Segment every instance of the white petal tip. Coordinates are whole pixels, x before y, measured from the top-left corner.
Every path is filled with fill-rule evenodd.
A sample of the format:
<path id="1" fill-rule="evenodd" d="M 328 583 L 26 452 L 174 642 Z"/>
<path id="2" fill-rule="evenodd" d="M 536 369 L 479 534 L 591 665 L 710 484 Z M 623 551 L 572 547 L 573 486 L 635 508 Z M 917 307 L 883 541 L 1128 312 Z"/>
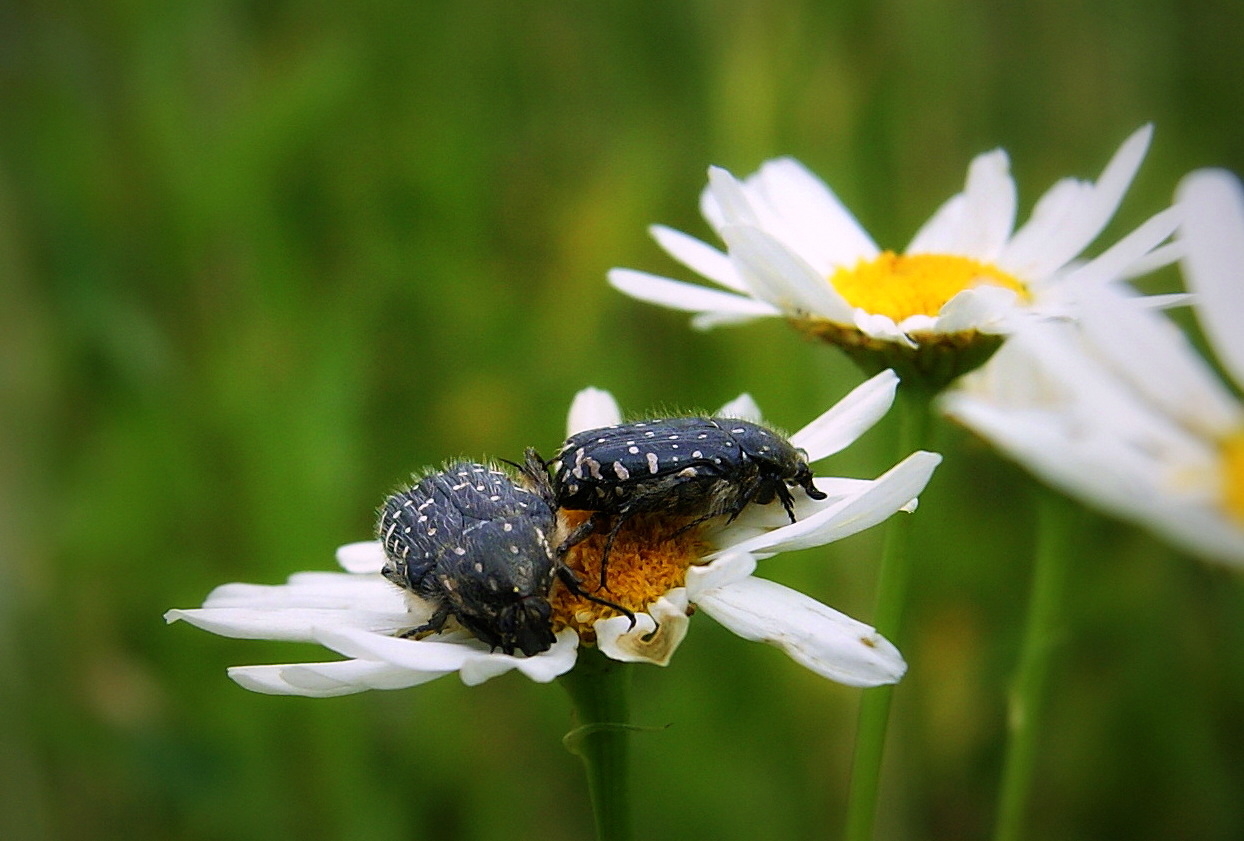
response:
<path id="1" fill-rule="evenodd" d="M 572 435 L 587 430 L 621 423 L 621 411 L 616 401 L 608 391 L 592 387 L 588 387 L 579 391 L 573 399 L 567 420 L 567 434 Z"/>
<path id="2" fill-rule="evenodd" d="M 678 587 L 649 606 L 649 612 L 636 614 L 634 627 L 626 616 L 619 616 L 597 621 L 594 625 L 600 650 L 609 658 L 623 662 L 645 662 L 661 666 L 666 666 L 686 635 L 689 627 L 687 590 Z"/>
<path id="3" fill-rule="evenodd" d="M 348 572 L 356 574 L 368 574 L 379 573 L 384 567 L 386 561 L 383 548 L 379 541 L 372 540 L 346 544 L 338 548 L 336 552 L 336 559 L 340 567 Z"/>
<path id="4" fill-rule="evenodd" d="M 763 415 L 758 405 L 749 393 L 745 392 L 721 407 L 716 413 L 717 417 L 734 418 L 750 421 L 754 423 L 763 423 Z"/>

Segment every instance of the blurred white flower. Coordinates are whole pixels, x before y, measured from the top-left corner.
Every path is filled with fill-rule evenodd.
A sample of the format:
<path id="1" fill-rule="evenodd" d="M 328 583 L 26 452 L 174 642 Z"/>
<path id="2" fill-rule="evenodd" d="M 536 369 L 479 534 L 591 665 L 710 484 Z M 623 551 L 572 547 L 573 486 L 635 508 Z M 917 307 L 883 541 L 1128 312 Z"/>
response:
<path id="1" fill-rule="evenodd" d="M 621 268 L 609 272 L 610 282 L 625 294 L 660 305 L 696 313 L 693 325 L 702 328 L 772 316 L 790 318 L 798 327 L 853 353 L 883 352 L 891 355 L 871 367 L 901 365 L 892 359 L 933 344 L 961 348 L 979 342 L 980 334 L 1009 334 L 1026 313 L 1059 314 L 1065 306 L 1068 289 L 1119 279 L 1125 267 L 1141 272 L 1171 257 L 1158 247 L 1177 225 L 1173 211 L 1161 212 L 1102 254 L 1083 265 L 1071 265 L 1111 220 L 1144 156 L 1153 130 L 1147 125 L 1128 137 L 1095 184 L 1067 178 L 1058 182 L 1039 200 L 1028 222 L 1014 230 L 1017 198 L 1006 152 L 994 149 L 971 162 L 964 191 L 948 200 L 918 232 L 902 254 L 880 249 L 836 196 L 823 182 L 790 157 L 770 161 L 742 182 L 723 169 L 713 167 L 700 203 L 703 215 L 728 248 L 725 252 L 675 230 L 655 225 L 651 234 L 670 255 L 727 291 L 721 291 Z M 981 363 L 998 344 L 996 338 L 954 370 L 956 375 Z M 944 364 L 940 358 L 921 362 L 918 371 Z"/>
<path id="2" fill-rule="evenodd" d="M 943 409 L 1053 486 L 1102 509 L 1134 521 L 1201 556 L 1234 564 L 1244 564 L 1244 408 L 1172 322 L 1119 290 L 1103 287 L 1085 291 L 1077 303 L 1077 323 L 1053 323 L 1027 327 L 1012 337 L 987 367 L 965 379 L 961 388 L 943 398 Z M 1222 171 L 1199 171 L 1182 181 L 1176 198 L 1184 219 L 1179 236 L 1184 252 L 1183 267 L 1199 319 L 1222 364 L 1238 383 L 1244 383 L 1244 192 L 1234 177 Z"/>
<path id="3" fill-rule="evenodd" d="M 393 635 L 427 620 L 431 608 L 419 613 L 418 601 L 380 576 L 385 557 L 378 541 L 350 544 L 337 551 L 344 572 L 305 572 L 294 575 L 283 585 L 226 584 L 213 591 L 201 608 L 168 611 L 166 621 L 183 620 L 210 631 L 232 637 L 315 642 L 349 659 L 321 662 L 233 667 L 228 674 L 243 687 L 265 693 L 322 696 L 413 686 L 456 671 L 469 686 L 514 669 L 542 683 L 573 669 L 580 643 L 595 642 L 609 658 L 666 664 L 686 633 L 692 603 L 744 638 L 769 642 L 819 674 L 849 685 L 870 686 L 898 681 L 907 668 L 898 650 L 871 628 L 782 585 L 751 576 L 758 561 L 783 551 L 821 545 L 853 534 L 913 506 L 941 457 L 918 451 L 877 479 L 816 478 L 816 486 L 827 494 L 826 500 L 799 499 L 795 506 L 798 522 L 791 524 L 781 504 L 753 505 L 727 527 L 714 520 L 680 538 L 663 539 L 640 553 L 627 550 L 628 530 L 619 535 L 610 556 L 610 587 L 622 587 L 628 573 L 653 582 L 633 627 L 625 616 L 599 614 L 600 606 L 574 597 L 557 583 L 552 594 L 557 641 L 548 651 L 529 657 L 499 653 L 458 629 L 418 640 Z M 865 383 L 790 439 L 815 461 L 845 448 L 884 415 L 893 401 L 897 380 L 889 371 Z M 616 423 L 621 415 L 611 395 L 589 388 L 577 395 L 570 413 L 571 432 Z M 725 406 L 720 414 L 758 419 L 754 401 L 745 396 Z M 590 551 L 591 540 L 571 552 Z M 632 566 L 642 553 L 646 567 Z"/>

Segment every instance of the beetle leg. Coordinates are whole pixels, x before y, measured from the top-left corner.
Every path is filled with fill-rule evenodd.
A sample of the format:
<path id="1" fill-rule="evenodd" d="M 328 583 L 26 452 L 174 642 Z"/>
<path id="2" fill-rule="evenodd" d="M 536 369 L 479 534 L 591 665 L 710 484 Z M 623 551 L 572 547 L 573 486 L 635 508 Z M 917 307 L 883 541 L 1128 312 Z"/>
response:
<path id="1" fill-rule="evenodd" d="M 770 481 L 762 477 L 758 477 L 749 485 L 744 494 L 740 496 L 737 502 L 729 511 L 729 516 L 725 524 L 732 523 L 753 500 L 771 494 Z"/>
<path id="2" fill-rule="evenodd" d="M 720 512 L 715 512 L 711 511 L 703 515 L 680 527 L 671 534 L 668 539 L 673 539 L 693 528 L 714 517 L 719 516 Z"/>
<path id="3" fill-rule="evenodd" d="M 600 588 L 604 590 L 608 590 L 607 581 L 607 564 L 612 545 L 617 535 L 629 517 L 629 512 L 625 509 L 618 514 L 616 520 L 607 537 L 602 551 L 600 565 Z"/>
<path id="4" fill-rule="evenodd" d="M 615 610 L 626 616 L 630 621 L 630 627 L 634 628 L 636 621 L 634 613 L 622 605 L 594 596 L 583 589 L 581 582 L 573 570 L 564 564 L 558 564 L 556 574 L 559 579 L 573 594 L 589 601 Z"/>
<path id="5" fill-rule="evenodd" d="M 438 606 L 427 622 L 420 626 L 403 631 L 396 635 L 402 638 L 412 638 L 422 635 L 428 635 L 441 632 L 450 614 L 449 605 L 443 604 Z"/>
<path id="6" fill-rule="evenodd" d="M 568 534 L 557 547 L 556 554 L 559 559 L 565 556 L 566 552 L 584 540 L 597 530 L 596 514 L 579 525 Z"/>
<path id="7" fill-rule="evenodd" d="M 797 520 L 793 509 L 794 499 L 786 485 L 781 482 L 776 482 L 776 489 L 777 495 L 786 511 L 791 523 L 794 524 Z"/>

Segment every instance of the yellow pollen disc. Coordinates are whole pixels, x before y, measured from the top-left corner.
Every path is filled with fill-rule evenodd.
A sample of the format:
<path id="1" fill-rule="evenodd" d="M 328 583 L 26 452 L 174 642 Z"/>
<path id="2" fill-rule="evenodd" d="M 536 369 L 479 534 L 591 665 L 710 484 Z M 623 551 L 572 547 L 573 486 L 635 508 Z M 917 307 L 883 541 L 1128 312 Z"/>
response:
<path id="1" fill-rule="evenodd" d="M 859 262 L 854 268 L 839 268 L 828 281 L 848 303 L 869 313 L 886 315 L 898 323 L 913 315 L 937 316 L 944 305 L 959 292 L 983 285 L 997 286 L 1013 290 L 1022 298 L 1027 298 L 1027 288 L 1018 279 L 994 266 L 964 256 L 927 254 L 901 255 L 887 250 L 872 260 Z"/>
<path id="2" fill-rule="evenodd" d="M 1222 457 L 1223 504 L 1230 516 L 1240 523 L 1244 524 L 1244 430 L 1240 430 L 1224 440 L 1221 447 Z"/>
<path id="3" fill-rule="evenodd" d="M 627 520 L 612 544 L 607 563 L 607 589 L 598 590 L 601 558 L 608 532 L 594 534 L 568 551 L 565 562 L 579 576 L 584 590 L 599 598 L 621 605 L 635 612 L 645 611 L 650 604 L 671 590 L 684 585 L 686 570 L 706 553 L 708 547 L 700 537 L 701 528 L 695 527 L 677 534 L 692 518 L 653 513 L 634 516 Z M 550 594 L 554 631 L 571 626 L 585 642 L 593 642 L 595 637 L 592 625 L 598 619 L 619 615 L 618 611 L 573 594 L 558 581 Z M 561 511 L 560 515 L 565 531 L 573 529 L 589 517 L 589 512 Z"/>

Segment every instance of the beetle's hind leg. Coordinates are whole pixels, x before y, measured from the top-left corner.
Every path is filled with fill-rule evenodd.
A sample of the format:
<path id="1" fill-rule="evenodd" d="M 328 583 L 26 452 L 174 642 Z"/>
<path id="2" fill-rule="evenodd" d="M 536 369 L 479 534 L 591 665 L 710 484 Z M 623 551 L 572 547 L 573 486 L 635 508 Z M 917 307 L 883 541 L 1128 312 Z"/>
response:
<path id="1" fill-rule="evenodd" d="M 615 539 L 623 526 L 631 516 L 629 512 L 623 511 L 617 515 L 616 519 L 606 538 L 600 560 L 600 589 L 608 591 L 607 576 L 607 566 L 610 553 Z"/>
<path id="2" fill-rule="evenodd" d="M 634 625 L 634 616 L 629 610 L 612 602 L 592 596 L 582 589 L 581 582 L 571 568 L 564 564 L 563 559 L 569 550 L 600 530 L 602 514 L 596 511 L 589 518 L 569 532 L 555 550 L 558 564 L 557 575 L 575 595 L 582 596 L 590 601 L 618 610 L 628 616 Z M 615 538 L 628 517 L 628 514 L 619 514 L 609 531 L 601 555 L 599 589 L 607 591 L 607 566 L 609 554 Z"/>
<path id="3" fill-rule="evenodd" d="M 776 493 L 778 498 L 781 502 L 792 524 L 796 523 L 797 519 L 793 509 L 794 502 L 794 498 L 787 486 L 779 481 L 776 486 Z"/>
<path id="4" fill-rule="evenodd" d="M 556 555 L 558 559 L 564 558 L 567 552 L 572 548 L 585 540 L 599 530 L 597 520 L 599 514 L 594 513 L 586 520 L 567 533 L 556 548 Z"/>
<path id="5" fill-rule="evenodd" d="M 429 619 L 422 625 L 402 631 L 395 636 L 408 639 L 439 633 L 443 628 L 450 614 L 450 607 L 444 604 L 437 607 Z"/>
<path id="6" fill-rule="evenodd" d="M 576 596 L 581 597 L 593 603 L 608 607 L 626 616 L 630 622 L 630 627 L 634 628 L 636 621 L 634 613 L 622 605 L 600 598 L 589 593 L 582 588 L 582 584 L 575 572 L 568 566 L 564 564 L 559 564 L 556 570 L 557 578 Z"/>
<path id="7" fill-rule="evenodd" d="M 732 501 L 725 505 L 717 506 L 711 506 L 706 513 L 679 528 L 671 535 L 671 539 L 676 537 L 712 518 L 724 514 L 729 515 L 726 521 L 727 525 L 733 522 L 746 508 L 749 504 L 763 497 L 767 490 L 767 483 L 763 478 L 759 478 L 749 484 L 744 491 L 736 496 Z"/>

